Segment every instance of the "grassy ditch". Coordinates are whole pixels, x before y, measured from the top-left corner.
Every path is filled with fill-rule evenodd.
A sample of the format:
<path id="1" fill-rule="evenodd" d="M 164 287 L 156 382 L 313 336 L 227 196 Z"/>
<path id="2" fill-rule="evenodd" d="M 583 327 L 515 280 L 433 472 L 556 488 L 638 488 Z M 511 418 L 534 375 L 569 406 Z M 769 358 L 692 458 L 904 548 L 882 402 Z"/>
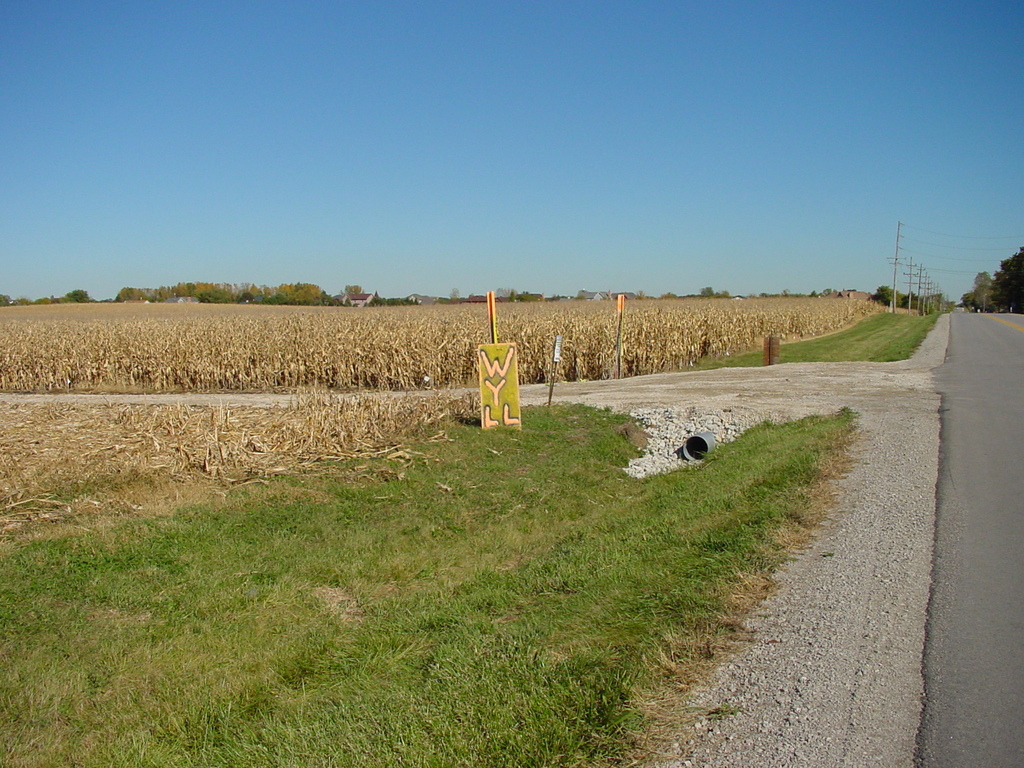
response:
<path id="1" fill-rule="evenodd" d="M 486 766 L 490 768 L 613 763 L 632 751 L 645 727 L 643 697 L 684 684 L 729 630 L 732 596 L 751 575 L 768 571 L 784 557 L 779 532 L 806 523 L 815 508 L 815 490 L 852 433 L 852 414 L 755 428 L 699 466 L 637 482 L 621 471 L 636 450 L 616 430 L 625 417 L 576 405 L 529 410 L 522 432 L 483 431 L 471 426 L 452 426 L 447 440 L 419 443 L 389 456 L 339 462 L 329 474 L 273 480 L 167 516 L 133 518 L 6 542 L 0 556 L 0 762 L 12 766 Z"/>
<path id="2" fill-rule="evenodd" d="M 868 317 L 846 330 L 818 338 L 783 345 L 780 351 L 780 362 L 846 362 L 851 361 L 890 362 L 909 358 L 934 326 L 939 315 L 916 316 L 884 313 L 880 313 Z M 763 365 L 763 354 L 760 350 L 726 357 L 701 359 L 693 368 L 699 370 L 726 367 L 752 367 Z"/>

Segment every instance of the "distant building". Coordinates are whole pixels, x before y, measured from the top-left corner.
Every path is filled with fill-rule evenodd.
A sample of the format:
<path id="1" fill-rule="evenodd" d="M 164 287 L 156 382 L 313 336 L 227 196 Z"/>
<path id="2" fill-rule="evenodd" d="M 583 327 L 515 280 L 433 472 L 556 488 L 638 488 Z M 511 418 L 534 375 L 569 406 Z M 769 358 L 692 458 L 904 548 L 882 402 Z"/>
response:
<path id="1" fill-rule="evenodd" d="M 346 294 L 334 297 L 340 304 L 356 307 L 366 307 L 370 302 L 379 297 L 375 291 L 373 294 L 366 293 L 350 294 Z"/>
<path id="2" fill-rule="evenodd" d="M 829 295 L 829 298 L 869 300 L 872 295 L 865 292 L 847 289 L 835 292 Z"/>
<path id="3" fill-rule="evenodd" d="M 419 305 L 431 305 L 437 303 L 438 297 L 416 294 L 412 294 L 406 297 L 407 300 Z"/>
<path id="4" fill-rule="evenodd" d="M 197 298 L 192 296 L 177 296 L 169 298 L 164 303 L 199 303 Z"/>

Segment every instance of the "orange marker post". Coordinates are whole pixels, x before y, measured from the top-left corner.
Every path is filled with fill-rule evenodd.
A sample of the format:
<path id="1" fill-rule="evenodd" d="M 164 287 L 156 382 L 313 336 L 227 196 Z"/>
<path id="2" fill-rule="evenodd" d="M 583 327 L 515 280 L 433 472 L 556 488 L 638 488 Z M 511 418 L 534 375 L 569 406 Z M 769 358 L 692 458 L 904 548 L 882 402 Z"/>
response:
<path id="1" fill-rule="evenodd" d="M 616 370 L 615 379 L 621 378 L 622 356 L 622 343 L 623 317 L 626 298 L 624 294 L 620 293 L 617 297 L 617 312 L 618 316 L 617 331 L 616 354 Z"/>
<path id="2" fill-rule="evenodd" d="M 490 330 L 490 344 L 498 344 L 495 295 L 493 291 L 488 291 L 486 295 Z"/>

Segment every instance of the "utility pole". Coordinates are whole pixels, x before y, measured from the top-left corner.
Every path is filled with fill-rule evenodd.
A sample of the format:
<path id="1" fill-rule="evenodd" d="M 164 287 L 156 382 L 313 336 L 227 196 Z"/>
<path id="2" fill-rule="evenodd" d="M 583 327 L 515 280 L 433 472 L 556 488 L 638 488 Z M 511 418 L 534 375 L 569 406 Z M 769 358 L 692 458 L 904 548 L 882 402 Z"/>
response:
<path id="1" fill-rule="evenodd" d="M 919 315 L 923 314 L 921 301 L 922 299 L 922 282 L 924 271 L 923 265 L 919 265 L 918 270 L 918 313 Z"/>
<path id="2" fill-rule="evenodd" d="M 895 313 L 896 309 L 897 277 L 897 272 L 899 261 L 899 249 L 901 233 L 902 222 L 898 220 L 898 226 L 897 230 L 895 254 L 893 260 L 893 266 L 894 268 L 892 286 L 891 309 L 891 313 Z"/>
<path id="3" fill-rule="evenodd" d="M 903 274 L 908 280 L 908 286 L 907 305 L 908 313 L 912 313 L 913 303 L 913 288 L 914 266 L 913 260 L 911 258 L 908 264 L 908 271 Z"/>

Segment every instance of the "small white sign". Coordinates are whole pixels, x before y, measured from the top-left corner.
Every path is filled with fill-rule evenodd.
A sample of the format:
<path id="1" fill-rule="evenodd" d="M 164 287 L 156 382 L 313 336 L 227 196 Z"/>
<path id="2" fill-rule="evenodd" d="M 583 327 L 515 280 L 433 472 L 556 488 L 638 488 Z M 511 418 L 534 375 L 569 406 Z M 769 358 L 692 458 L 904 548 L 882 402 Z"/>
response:
<path id="1" fill-rule="evenodd" d="M 557 363 L 561 361 L 562 338 L 564 338 L 560 335 L 556 335 L 554 349 L 553 358 L 553 362 Z"/>

